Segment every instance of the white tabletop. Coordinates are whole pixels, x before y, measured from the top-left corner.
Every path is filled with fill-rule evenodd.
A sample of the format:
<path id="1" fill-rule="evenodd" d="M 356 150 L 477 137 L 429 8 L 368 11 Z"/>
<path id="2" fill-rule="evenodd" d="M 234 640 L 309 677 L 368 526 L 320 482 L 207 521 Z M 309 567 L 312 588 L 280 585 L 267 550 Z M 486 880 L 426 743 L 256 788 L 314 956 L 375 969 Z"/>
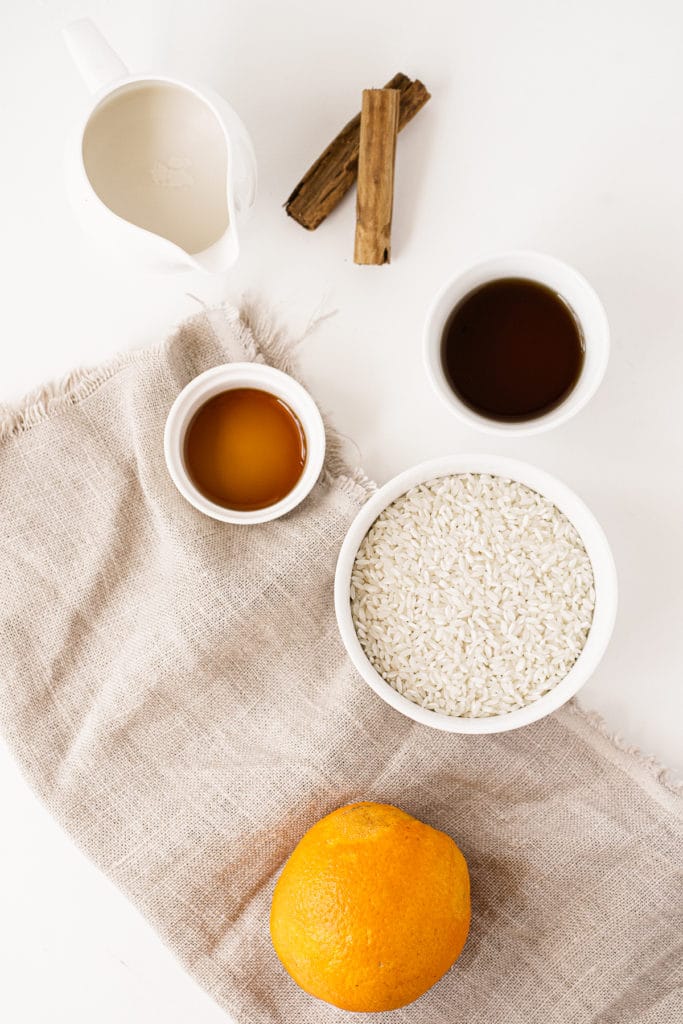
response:
<path id="1" fill-rule="evenodd" d="M 10 398 L 81 363 L 96 363 L 121 349 L 154 342 L 204 302 L 253 293 L 299 334 L 316 313 L 335 311 L 299 349 L 310 387 L 341 431 L 355 439 L 364 468 L 380 482 L 418 460 L 454 451 L 497 451 L 531 461 L 560 476 L 584 497 L 608 532 L 620 573 L 620 612 L 611 647 L 582 698 L 630 741 L 679 770 L 683 765 L 681 742 L 683 635 L 683 482 L 681 384 L 683 377 L 683 136 L 681 125 L 683 7 L 673 0 L 650 4 L 627 0 L 496 0 L 458 5 L 447 0 L 348 0 L 344 3 L 255 0 L 3 0 L 0 38 L 3 333 L 0 398 Z M 61 43 L 59 30 L 71 17 L 93 16 L 130 68 L 164 70 L 205 80 L 229 98 L 252 132 L 260 167 L 260 196 L 238 266 L 227 278 L 155 277 L 103 258 L 81 234 L 67 205 L 60 168 L 65 134 L 85 109 L 86 93 Z M 3 824 L 0 834 L 0 1018 L 14 1024 L 158 1024 L 210 1024 L 226 1018 L 187 977 L 140 917 L 74 848 L 32 796 L 2 746 Z M 430 392 L 421 364 L 420 337 L 426 309 L 434 292 L 455 270 L 481 256 L 514 246 L 543 249 L 573 263 L 590 279 L 607 305 L 614 347 L 605 382 L 587 409 L 566 426 L 538 438 L 497 441 L 461 427 Z M 351 197 L 312 235 L 287 218 L 280 206 L 306 167 L 359 106 L 361 88 L 382 84 L 399 70 L 424 80 L 435 98 L 399 138 L 391 267 L 364 268 L 353 265 L 354 202 Z"/>

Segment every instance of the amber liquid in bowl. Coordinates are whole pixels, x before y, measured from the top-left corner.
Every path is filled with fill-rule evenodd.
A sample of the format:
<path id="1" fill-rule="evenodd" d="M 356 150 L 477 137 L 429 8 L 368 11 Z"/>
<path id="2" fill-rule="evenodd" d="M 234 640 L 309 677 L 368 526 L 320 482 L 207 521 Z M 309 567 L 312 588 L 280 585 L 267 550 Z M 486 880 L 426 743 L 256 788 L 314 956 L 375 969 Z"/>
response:
<path id="1" fill-rule="evenodd" d="M 214 395 L 197 410 L 186 431 L 184 446 L 184 462 L 189 477 L 200 492 L 211 501 L 225 508 L 241 511 L 254 511 L 274 505 L 288 495 L 297 484 L 305 468 L 307 450 L 304 430 L 298 418 L 286 403 L 271 393 L 256 388 L 236 388 Z"/>

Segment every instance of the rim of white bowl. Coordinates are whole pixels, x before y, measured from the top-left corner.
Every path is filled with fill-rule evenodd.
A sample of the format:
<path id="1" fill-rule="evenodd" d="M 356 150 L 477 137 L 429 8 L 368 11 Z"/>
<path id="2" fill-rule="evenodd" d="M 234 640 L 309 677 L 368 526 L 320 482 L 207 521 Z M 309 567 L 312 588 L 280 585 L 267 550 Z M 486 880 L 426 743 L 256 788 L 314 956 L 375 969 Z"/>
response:
<path id="1" fill-rule="evenodd" d="M 483 259 L 459 271 L 444 284 L 431 302 L 425 321 L 423 336 L 423 359 L 430 383 L 441 400 L 460 421 L 485 433 L 501 436 L 529 436 L 547 431 L 568 421 L 586 406 L 601 384 L 609 360 L 610 338 L 608 318 L 597 292 L 584 276 L 572 266 L 548 254 L 532 250 L 510 250 Z M 442 363 L 441 349 L 443 332 L 449 317 L 460 302 L 470 293 L 490 281 L 512 277 L 523 278 L 544 284 L 558 293 L 570 307 L 581 326 L 585 346 L 584 365 L 576 385 L 559 405 L 540 416 L 525 420 L 499 421 L 478 413 L 458 397 L 448 381 Z"/>
<path id="2" fill-rule="evenodd" d="M 396 710 L 417 722 L 430 727 L 461 734 L 487 734 L 508 731 L 539 720 L 559 708 L 575 695 L 596 669 L 608 645 L 616 619 L 618 587 L 615 563 L 605 534 L 595 517 L 583 501 L 562 481 L 530 463 L 491 454 L 462 454 L 434 459 L 416 465 L 397 475 L 372 495 L 359 511 L 348 530 L 338 557 L 334 588 L 335 611 L 342 641 L 356 669 L 376 694 Z M 350 584 L 352 569 L 359 546 L 372 524 L 385 508 L 412 487 L 440 477 L 460 473 L 484 473 L 521 482 L 553 502 L 567 517 L 578 531 L 592 564 L 596 596 L 593 618 L 586 642 L 577 660 L 565 678 L 548 692 L 530 705 L 500 715 L 483 718 L 467 718 L 451 716 L 424 708 L 395 691 L 374 668 L 361 647 L 353 622 L 350 603 Z"/>
<path id="3" fill-rule="evenodd" d="M 293 510 L 307 497 L 320 475 L 323 465 L 326 445 L 325 428 L 319 409 L 310 395 L 294 378 L 273 367 L 258 363 L 240 362 L 215 366 L 193 378 L 177 396 L 167 416 L 164 434 L 164 453 L 167 467 L 174 484 L 185 499 L 199 511 L 216 520 L 235 525 L 259 524 L 274 520 Z M 199 407 L 216 393 L 240 387 L 251 387 L 267 391 L 284 401 L 298 417 L 306 437 L 307 453 L 303 472 L 296 485 L 282 500 L 262 509 L 247 511 L 229 509 L 211 501 L 198 490 L 187 473 L 183 453 L 184 438 L 188 424 Z"/>

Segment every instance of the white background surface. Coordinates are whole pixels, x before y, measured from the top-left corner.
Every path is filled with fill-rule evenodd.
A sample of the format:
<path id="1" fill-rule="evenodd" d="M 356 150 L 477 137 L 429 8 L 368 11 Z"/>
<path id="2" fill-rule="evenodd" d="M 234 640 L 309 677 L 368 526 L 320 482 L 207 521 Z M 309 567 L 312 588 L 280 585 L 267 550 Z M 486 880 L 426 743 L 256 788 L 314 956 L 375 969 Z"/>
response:
<path id="1" fill-rule="evenodd" d="M 51 2 L 0 0 L 2 371 L 0 397 L 8 399 L 79 364 L 97 362 L 123 348 L 154 342 L 197 306 L 188 292 L 209 302 L 250 292 L 265 299 L 296 333 L 319 311 L 338 310 L 301 346 L 302 365 L 314 393 L 342 431 L 356 439 L 364 467 L 380 481 L 421 459 L 454 451 L 496 451 L 527 459 L 560 476 L 587 500 L 611 539 L 620 575 L 621 607 L 611 649 L 582 697 L 630 740 L 679 770 L 683 765 L 680 741 L 683 607 L 681 531 L 683 496 L 681 385 L 683 381 L 683 134 L 681 127 L 683 8 L 674 0 L 492 0 L 466 3 L 449 0 L 306 0 L 138 0 Z M 132 70 L 164 70 L 204 79 L 231 100 L 252 133 L 260 165 L 260 196 L 237 269 L 226 279 L 146 276 L 98 254 L 77 227 L 67 206 L 60 170 L 65 135 L 86 104 L 86 94 L 62 46 L 58 30 L 68 19 L 92 16 Z M 0 747 L 3 818 L 0 836 L 0 1018 L 10 1024 L 163 1024 L 212 1024 L 226 1018 L 189 980 L 125 901 L 71 845 L 32 797 L 4 749 Z M 614 348 L 604 385 L 589 407 L 568 425 L 538 439 L 500 441 L 473 434 L 453 420 L 429 390 L 420 360 L 420 335 L 426 308 L 437 287 L 460 266 L 496 250 L 519 246 L 544 249 L 578 266 L 601 294 L 611 322 Z M 312 235 L 287 218 L 280 205 L 311 161 L 359 106 L 361 88 L 382 84 L 398 70 L 423 78 L 435 98 L 399 138 L 392 263 L 388 268 L 358 268 L 352 262 L 354 207 L 351 197 Z"/>

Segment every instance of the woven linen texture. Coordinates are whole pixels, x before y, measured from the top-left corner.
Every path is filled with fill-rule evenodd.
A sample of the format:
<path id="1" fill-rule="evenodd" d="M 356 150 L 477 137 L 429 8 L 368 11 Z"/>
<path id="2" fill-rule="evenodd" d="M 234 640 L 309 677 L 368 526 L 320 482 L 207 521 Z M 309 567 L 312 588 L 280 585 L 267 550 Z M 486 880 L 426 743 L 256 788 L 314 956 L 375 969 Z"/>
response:
<path id="1" fill-rule="evenodd" d="M 338 637 L 332 605 L 333 574 L 341 540 L 368 491 L 361 475 L 345 472 L 334 453 L 312 495 L 294 513 L 276 522 L 246 528 L 217 523 L 196 512 L 176 491 L 165 469 L 162 443 L 165 418 L 176 394 L 194 375 L 220 362 L 256 357 L 291 370 L 285 348 L 264 329 L 225 307 L 188 321 L 166 344 L 118 360 L 100 372 L 80 373 L 4 418 L 0 446 L 2 557 L 0 571 L 0 728 L 29 781 L 73 839 L 143 912 L 192 976 L 242 1024 L 335 1024 L 370 1018 L 344 1013 L 306 996 L 285 974 L 270 945 L 268 926 L 270 898 L 277 874 L 302 833 L 327 811 L 359 798 L 391 802 L 453 836 L 468 859 L 472 878 L 473 924 L 464 953 L 448 975 L 416 1004 L 371 1018 L 379 1024 L 678 1024 L 683 1018 L 681 968 L 680 804 L 637 757 L 619 749 L 574 705 L 516 732 L 482 737 L 449 735 L 412 723 L 380 701 L 353 670 Z"/>

